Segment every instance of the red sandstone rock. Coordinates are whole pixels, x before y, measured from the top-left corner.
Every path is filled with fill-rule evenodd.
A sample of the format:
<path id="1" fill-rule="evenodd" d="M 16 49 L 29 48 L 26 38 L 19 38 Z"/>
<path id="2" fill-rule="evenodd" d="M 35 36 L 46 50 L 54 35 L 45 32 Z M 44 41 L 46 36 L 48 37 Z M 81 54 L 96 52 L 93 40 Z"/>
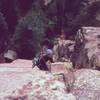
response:
<path id="1" fill-rule="evenodd" d="M 96 54 L 97 52 L 100 53 L 100 27 L 83 27 L 77 32 L 76 39 L 75 48 L 74 52 L 72 56 L 72 59 L 71 59 L 74 65 L 74 67 L 79 68 L 92 68 L 91 64 L 91 60 L 92 58 L 95 60 L 92 62 L 95 62 L 97 59 L 97 62 L 95 63 L 93 63 L 95 68 L 97 68 L 95 67 L 99 64 L 100 58 L 98 54 L 97 56 Z M 94 59 L 93 57 L 93 55 L 96 55 L 96 56 Z M 98 66 L 99 68 L 100 66 L 100 65 Z"/>
<path id="2" fill-rule="evenodd" d="M 60 76 L 59 74 L 58 76 L 52 75 L 50 72 L 40 71 L 36 66 L 33 70 L 32 67 L 32 61 L 30 60 L 23 60 L 19 59 L 21 60 L 16 60 L 13 62 L 9 64 L 0 64 L 0 100 L 45 100 L 43 99 L 50 100 L 68 100 L 75 100 L 75 96 L 71 94 L 67 94 L 66 92 L 66 88 L 62 75 Z"/>
<path id="3" fill-rule="evenodd" d="M 75 81 L 73 85 L 73 87 L 71 91 L 71 93 L 75 95 L 76 96 L 76 100 L 100 100 L 100 94 L 99 96 L 100 92 L 100 72 L 95 70 L 87 69 L 80 69 L 82 70 L 78 70 L 74 73 L 75 77 Z"/>
<path id="4" fill-rule="evenodd" d="M 33 69 L 31 68 L 32 64 L 32 62 L 27 60 L 17 60 L 10 64 L 1 64 L 0 67 L 0 100 L 100 100 L 100 95 L 99 97 L 100 91 L 100 72 L 95 70 L 87 69 L 83 69 L 79 70 L 71 71 L 65 68 L 62 68 L 64 67 L 63 65 L 59 63 L 56 67 L 62 67 L 52 71 L 58 71 L 58 73 L 54 75 L 54 73 L 52 74 L 51 72 L 41 71 L 36 67 Z M 65 76 L 65 81 L 63 76 L 63 75 Z M 60 72 L 60 70 L 61 70 L 63 71 Z M 69 88 L 69 91 L 65 91 L 68 90 Z M 59 72 L 61 73 L 59 75 Z M 27 70 L 28 68 L 28 72 Z"/>
<path id="5" fill-rule="evenodd" d="M 64 63 L 60 62 L 56 62 L 58 63 L 53 63 L 51 66 L 51 72 L 55 74 L 64 73 L 66 70 L 67 72 L 65 65 L 64 67 Z"/>

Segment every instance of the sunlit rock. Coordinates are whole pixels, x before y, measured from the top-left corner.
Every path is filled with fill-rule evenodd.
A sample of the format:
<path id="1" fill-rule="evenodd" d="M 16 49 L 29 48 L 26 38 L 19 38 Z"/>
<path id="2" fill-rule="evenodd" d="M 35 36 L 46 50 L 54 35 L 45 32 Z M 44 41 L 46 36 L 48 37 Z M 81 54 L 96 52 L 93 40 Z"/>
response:
<path id="1" fill-rule="evenodd" d="M 77 100 L 99 100 L 100 98 L 100 94 L 99 96 L 100 92 L 100 72 L 96 70 L 86 69 L 80 69 L 82 70 L 78 70 L 74 73 L 75 77 L 75 81 L 73 85 L 73 87 L 71 93 L 73 93 L 76 97 Z"/>

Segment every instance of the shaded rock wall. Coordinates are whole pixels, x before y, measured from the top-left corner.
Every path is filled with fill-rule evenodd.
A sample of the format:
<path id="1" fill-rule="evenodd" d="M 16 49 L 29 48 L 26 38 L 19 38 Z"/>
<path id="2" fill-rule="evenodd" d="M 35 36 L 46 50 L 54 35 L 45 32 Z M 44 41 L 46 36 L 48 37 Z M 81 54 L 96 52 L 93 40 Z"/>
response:
<path id="1" fill-rule="evenodd" d="M 95 67 L 97 66 L 93 64 L 91 64 L 91 58 L 92 60 L 92 62 L 95 63 L 95 61 L 93 61 L 92 57 L 95 55 L 96 55 L 100 56 L 99 54 L 100 50 L 100 28 L 98 27 L 83 27 L 77 32 L 76 39 L 75 50 L 73 55 L 72 62 L 75 64 L 73 65 L 79 68 L 83 67 L 88 68 L 93 66 L 91 65 L 94 65 Z M 97 58 L 96 56 L 94 60 L 97 59 L 98 59 L 97 62 L 98 62 L 100 57 Z"/>

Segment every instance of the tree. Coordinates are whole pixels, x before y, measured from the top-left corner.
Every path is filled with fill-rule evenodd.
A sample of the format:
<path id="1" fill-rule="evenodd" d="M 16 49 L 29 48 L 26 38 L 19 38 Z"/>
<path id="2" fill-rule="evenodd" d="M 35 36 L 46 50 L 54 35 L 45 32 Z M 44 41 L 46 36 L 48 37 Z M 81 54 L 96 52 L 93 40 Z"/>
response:
<path id="1" fill-rule="evenodd" d="M 9 34 L 13 34 L 14 32 L 15 27 L 17 23 L 17 15 L 15 9 L 15 0 L 0 0 L 0 5 L 1 3 L 0 7 L 0 11 L 4 14 L 3 15 L 5 18 L 7 25 L 8 23 L 8 28 Z"/>
<path id="2" fill-rule="evenodd" d="M 52 27 L 53 23 L 53 22 L 48 19 L 45 14 L 41 8 L 41 7 L 38 2 L 34 2 L 36 3 L 33 3 L 32 9 L 27 13 L 25 17 L 22 17 L 19 21 L 17 27 L 16 25 L 15 33 L 12 40 L 11 41 L 10 47 L 12 47 L 16 49 L 18 51 L 19 51 L 24 47 L 19 46 L 23 43 L 19 41 L 22 40 L 20 39 L 28 41 L 27 45 L 31 44 L 32 48 L 33 46 L 34 52 L 35 54 L 38 50 L 39 51 L 41 41 L 42 42 L 45 35 L 45 33 L 46 29 Z M 25 39 L 23 38 L 26 36 L 22 35 L 25 30 L 31 30 L 32 36 L 32 37 Z M 27 34 L 31 34 L 29 33 L 27 32 Z"/>
<path id="3" fill-rule="evenodd" d="M 0 11 L 0 53 L 4 53 L 4 52 L 6 49 L 7 44 L 8 40 L 8 26 L 2 13 Z"/>
<path id="4" fill-rule="evenodd" d="M 72 33 L 76 32 L 76 30 L 80 27 L 75 27 L 78 26 L 76 22 L 77 22 L 76 19 L 77 21 L 79 17 L 79 21 L 83 15 L 82 16 L 81 9 L 83 12 L 83 10 L 85 6 L 84 4 L 88 3 L 87 2 L 87 0 L 75 0 L 77 1 L 69 0 L 62 0 L 64 1 L 58 0 L 52 0 L 52 2 L 48 5 L 45 7 L 45 10 L 50 19 L 54 20 L 55 24 L 55 31 L 59 34 L 60 34 L 62 29 L 65 31 L 66 35 L 72 35 L 67 33 Z M 85 13 L 84 14 L 85 16 Z"/>

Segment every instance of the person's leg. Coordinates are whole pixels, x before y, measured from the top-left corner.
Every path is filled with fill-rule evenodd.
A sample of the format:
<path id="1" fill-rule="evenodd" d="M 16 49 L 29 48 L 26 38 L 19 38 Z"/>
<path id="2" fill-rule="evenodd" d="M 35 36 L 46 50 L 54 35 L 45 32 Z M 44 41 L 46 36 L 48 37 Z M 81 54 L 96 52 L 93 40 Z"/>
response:
<path id="1" fill-rule="evenodd" d="M 47 66 L 45 61 L 43 61 L 43 58 L 40 62 L 40 64 L 38 66 L 39 69 L 42 70 L 48 71 L 49 70 Z"/>

